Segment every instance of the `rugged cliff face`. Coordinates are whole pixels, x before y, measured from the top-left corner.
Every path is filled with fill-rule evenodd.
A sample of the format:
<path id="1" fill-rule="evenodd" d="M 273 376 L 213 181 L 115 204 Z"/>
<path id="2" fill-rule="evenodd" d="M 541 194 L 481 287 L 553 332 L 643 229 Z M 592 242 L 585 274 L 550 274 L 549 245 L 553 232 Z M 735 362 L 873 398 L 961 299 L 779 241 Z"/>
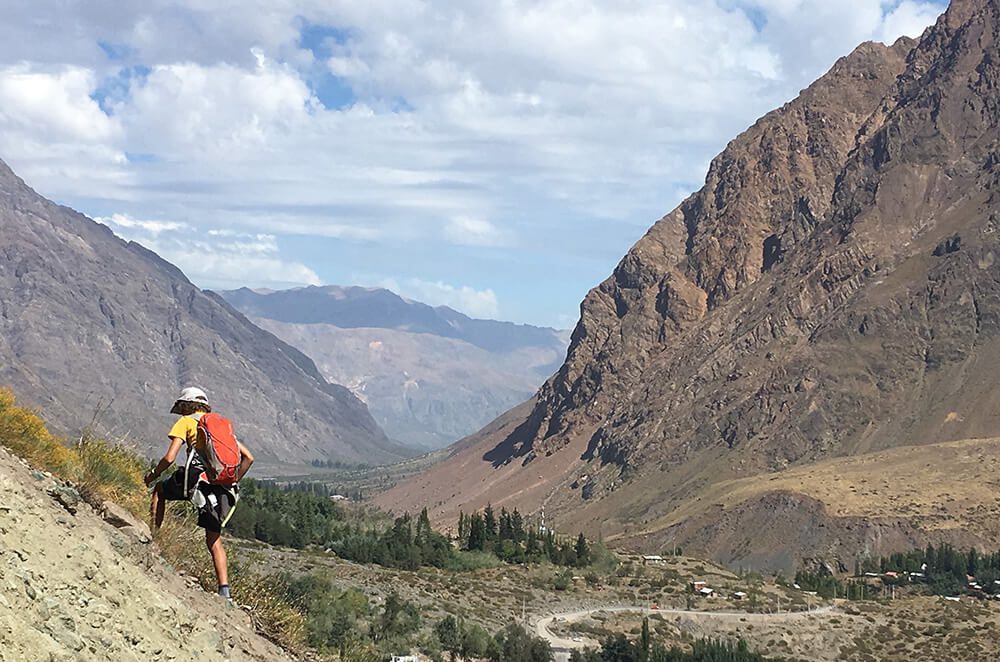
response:
<path id="1" fill-rule="evenodd" d="M 937 441 L 995 435 L 1000 428 L 997 355 L 1000 306 L 998 157 L 1000 7 L 992 0 L 958 0 L 918 43 L 903 39 L 891 47 L 864 43 L 794 101 L 759 120 L 712 162 L 705 187 L 657 223 L 620 263 L 613 275 L 585 298 L 566 364 L 541 390 L 533 410 L 511 435 L 483 438 L 480 445 L 496 474 L 450 500 L 468 506 L 503 497 L 503 484 L 518 480 L 514 465 L 535 477 L 537 466 L 551 467 L 543 488 L 516 488 L 526 498 L 583 526 L 600 519 L 619 534 L 668 513 L 721 479 L 765 474 L 827 458 Z M 710 554 L 717 550 L 709 535 L 697 541 Z"/>
<path id="2" fill-rule="evenodd" d="M 748 318 L 765 302 L 759 291 L 782 280 L 802 280 L 790 264 L 795 258 L 814 259 L 821 248 L 815 245 L 824 219 L 831 211 L 835 187 L 846 157 L 855 149 L 860 130 L 879 106 L 902 69 L 911 43 L 904 40 L 891 48 L 865 43 L 794 101 L 766 116 L 732 143 L 713 162 L 704 187 L 658 223 L 633 248 L 610 277 L 585 298 L 566 364 L 544 387 L 519 454 L 558 447 L 560 438 L 588 424 L 598 425 L 590 452 L 624 465 L 642 450 L 633 440 L 638 435 L 648 447 L 687 435 L 687 447 L 698 448 L 728 437 L 730 446 L 739 443 L 741 432 L 726 425 L 714 403 L 721 391 L 731 400 L 743 400 L 759 377 L 747 374 L 746 385 L 734 371 L 736 359 L 757 354 L 762 343 L 774 341 L 774 334 Z M 631 411 L 643 403 L 675 413 L 670 419 Z M 767 320 L 772 327 L 791 322 L 794 327 L 777 335 L 800 334 L 803 326 L 790 319 Z M 846 257 L 845 270 L 862 260 L 860 254 Z M 785 351 L 773 360 L 782 364 L 789 357 Z"/>
<path id="3" fill-rule="evenodd" d="M 351 461 L 384 462 L 402 457 L 407 452 L 387 438 L 365 408 L 346 388 L 325 382 L 308 357 L 252 324 L 216 295 L 204 293 L 189 282 L 180 271 L 141 246 L 120 240 L 107 228 L 71 210 L 49 202 L 29 188 L 0 161 L 0 384 L 11 386 L 22 400 L 44 409 L 51 425 L 62 433 L 75 434 L 99 413 L 96 423 L 105 430 L 124 435 L 153 454 L 165 449 L 170 407 L 181 386 L 198 383 L 208 391 L 218 410 L 235 419 L 240 436 L 266 460 L 293 462 L 316 458 L 338 458 Z"/>

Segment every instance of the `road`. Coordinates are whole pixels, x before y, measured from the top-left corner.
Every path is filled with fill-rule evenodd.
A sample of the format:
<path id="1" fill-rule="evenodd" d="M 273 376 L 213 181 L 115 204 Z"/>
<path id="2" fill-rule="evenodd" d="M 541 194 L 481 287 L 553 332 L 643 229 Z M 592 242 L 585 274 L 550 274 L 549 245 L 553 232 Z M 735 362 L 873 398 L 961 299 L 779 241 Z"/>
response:
<path id="1" fill-rule="evenodd" d="M 673 615 L 684 615 L 692 617 L 731 620 L 751 623 L 792 621 L 808 616 L 835 612 L 834 606 L 825 606 L 811 611 L 771 613 L 753 613 L 741 611 L 709 611 L 678 609 L 655 609 L 637 606 L 615 606 L 555 614 L 539 619 L 536 623 L 535 629 L 538 636 L 548 641 L 554 652 L 556 662 L 567 662 L 571 650 L 598 647 L 598 642 L 579 636 L 572 639 L 564 639 L 553 633 L 549 628 L 554 622 L 569 623 L 578 621 L 597 613 L 631 613 Z"/>

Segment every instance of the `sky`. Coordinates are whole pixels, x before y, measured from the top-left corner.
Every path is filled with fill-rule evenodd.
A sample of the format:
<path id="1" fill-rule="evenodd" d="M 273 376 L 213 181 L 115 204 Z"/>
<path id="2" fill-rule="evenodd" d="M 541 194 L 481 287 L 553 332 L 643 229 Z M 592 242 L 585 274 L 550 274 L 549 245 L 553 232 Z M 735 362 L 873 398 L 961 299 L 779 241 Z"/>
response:
<path id="1" fill-rule="evenodd" d="M 943 11 L 946 3 L 929 0 L 500 0 L 457 3 L 438 0 L 33 0 L 0 0 L 0 157 L 41 194 L 83 212 L 174 262 L 199 286 L 216 289 L 334 284 L 388 287 L 407 297 L 479 316 L 570 329 L 586 292 L 607 277 L 631 245 L 656 221 L 702 184 L 711 158 L 759 116 L 789 100 L 862 41 L 917 36 Z"/>

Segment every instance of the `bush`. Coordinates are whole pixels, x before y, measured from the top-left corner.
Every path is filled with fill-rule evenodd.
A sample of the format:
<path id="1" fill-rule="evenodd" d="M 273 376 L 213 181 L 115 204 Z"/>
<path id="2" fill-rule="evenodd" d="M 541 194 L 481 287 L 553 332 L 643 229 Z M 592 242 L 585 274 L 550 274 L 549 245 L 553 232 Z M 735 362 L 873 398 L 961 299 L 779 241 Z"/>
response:
<path id="1" fill-rule="evenodd" d="M 486 568 L 491 568 L 499 566 L 502 562 L 495 555 L 485 552 L 456 551 L 445 567 L 447 570 L 456 571 L 471 571 Z"/>
<path id="2" fill-rule="evenodd" d="M 75 482 L 82 496 L 93 505 L 97 505 L 107 499 L 123 505 L 141 519 L 147 511 L 148 503 L 143 477 L 148 464 L 133 450 L 101 440 L 86 434 L 72 449 L 78 458 L 78 470 Z"/>
<path id="3" fill-rule="evenodd" d="M 78 459 L 72 451 L 50 434 L 41 418 L 26 408 L 16 406 L 13 393 L 6 389 L 0 389 L 0 443 L 36 467 L 47 470 L 60 477 L 76 475 Z"/>

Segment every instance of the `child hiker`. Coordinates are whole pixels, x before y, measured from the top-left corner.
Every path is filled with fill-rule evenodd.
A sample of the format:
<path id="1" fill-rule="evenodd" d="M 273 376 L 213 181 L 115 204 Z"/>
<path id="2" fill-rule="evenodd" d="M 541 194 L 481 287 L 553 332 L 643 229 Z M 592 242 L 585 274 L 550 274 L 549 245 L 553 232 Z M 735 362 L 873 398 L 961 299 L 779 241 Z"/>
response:
<path id="1" fill-rule="evenodd" d="M 234 512 L 238 499 L 238 482 L 248 471 L 254 460 L 249 450 L 235 438 L 230 421 L 212 412 L 205 392 L 198 387 L 188 387 L 183 389 L 170 412 L 180 416 L 169 432 L 170 444 L 166 453 L 158 463 L 143 479 L 147 485 L 153 484 L 176 459 L 181 446 L 186 446 L 187 459 L 184 466 L 178 468 L 166 479 L 156 484 L 152 494 L 151 513 L 154 532 L 162 524 L 166 501 L 190 500 L 198 510 L 198 526 L 204 528 L 206 545 L 211 555 L 218 581 L 218 594 L 231 601 L 228 579 L 227 556 L 221 540 L 221 532 Z"/>

